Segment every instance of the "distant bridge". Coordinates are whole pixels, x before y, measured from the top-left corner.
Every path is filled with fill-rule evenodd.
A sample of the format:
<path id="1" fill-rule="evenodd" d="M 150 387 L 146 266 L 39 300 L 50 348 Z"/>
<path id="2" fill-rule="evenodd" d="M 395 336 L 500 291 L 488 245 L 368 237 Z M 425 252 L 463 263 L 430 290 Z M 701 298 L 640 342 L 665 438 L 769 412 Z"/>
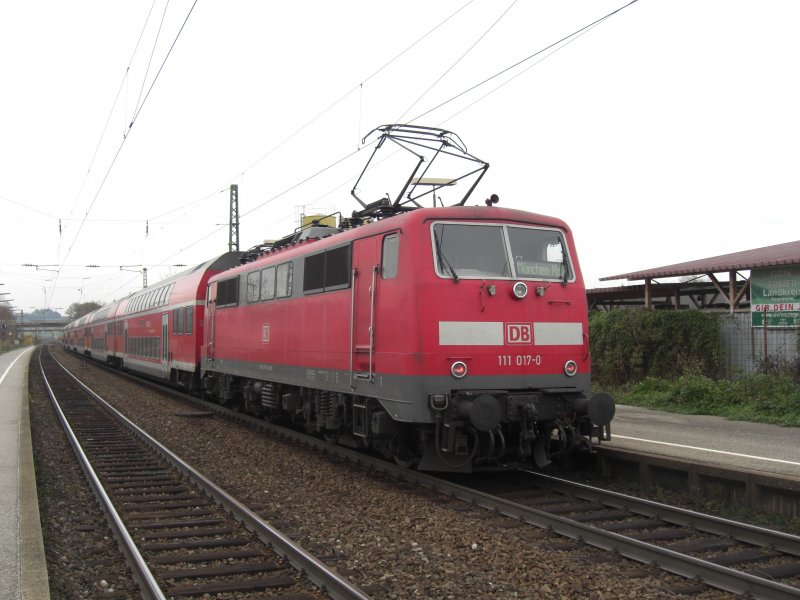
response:
<path id="1" fill-rule="evenodd" d="M 48 320 L 15 322 L 15 327 L 18 338 L 22 338 L 29 337 L 41 339 L 60 339 L 64 327 L 69 323 L 69 319 L 63 319 L 59 320 L 53 319 Z"/>

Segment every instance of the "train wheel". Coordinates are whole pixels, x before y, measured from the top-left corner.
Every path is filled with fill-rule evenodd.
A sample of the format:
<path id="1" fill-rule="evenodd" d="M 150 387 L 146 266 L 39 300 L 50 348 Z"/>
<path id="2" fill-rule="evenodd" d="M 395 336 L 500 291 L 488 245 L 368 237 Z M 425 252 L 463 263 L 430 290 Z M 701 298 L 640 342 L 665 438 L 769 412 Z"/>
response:
<path id="1" fill-rule="evenodd" d="M 410 469 L 414 468 L 419 463 L 420 457 L 409 457 L 396 454 L 392 456 L 392 458 L 396 465 L 400 466 L 401 468 Z"/>
<path id="2" fill-rule="evenodd" d="M 420 446 L 419 435 L 413 430 L 407 427 L 403 427 L 393 438 L 389 447 L 392 460 L 399 466 L 403 468 L 415 468 L 419 463 L 422 456 L 422 451 Z"/>

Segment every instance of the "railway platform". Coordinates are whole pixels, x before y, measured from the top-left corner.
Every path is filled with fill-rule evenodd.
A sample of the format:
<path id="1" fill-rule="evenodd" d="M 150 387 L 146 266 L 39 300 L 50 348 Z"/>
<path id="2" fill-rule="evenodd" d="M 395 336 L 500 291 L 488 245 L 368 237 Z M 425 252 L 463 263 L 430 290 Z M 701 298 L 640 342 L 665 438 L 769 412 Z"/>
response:
<path id="1" fill-rule="evenodd" d="M 3 592 L 2 596 L 11 600 L 40 600 L 50 598 L 45 556 L 39 514 L 29 419 L 27 378 L 30 358 L 33 348 L 29 347 L 0 354 L 0 437 L 0 588 Z"/>
<path id="2" fill-rule="evenodd" d="M 610 448 L 658 455 L 726 468 L 744 469 L 782 477 L 800 478 L 800 428 L 782 427 L 775 425 L 728 420 L 720 417 L 671 413 L 630 406 L 620 405 L 611 426 L 612 441 L 603 445 Z"/>

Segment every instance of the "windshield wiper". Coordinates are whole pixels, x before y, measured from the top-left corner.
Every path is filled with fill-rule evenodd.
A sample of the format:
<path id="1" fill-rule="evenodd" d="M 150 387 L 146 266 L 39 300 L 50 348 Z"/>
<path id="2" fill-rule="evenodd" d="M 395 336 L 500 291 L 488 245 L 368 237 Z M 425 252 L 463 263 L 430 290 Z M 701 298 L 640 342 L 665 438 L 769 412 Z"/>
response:
<path id="1" fill-rule="evenodd" d="M 456 283 L 460 280 L 454 268 L 453 267 L 444 255 L 442 251 L 441 242 L 436 230 L 434 228 L 434 238 L 436 246 L 440 271 L 444 265 L 447 269 L 451 275 L 453 279 Z"/>

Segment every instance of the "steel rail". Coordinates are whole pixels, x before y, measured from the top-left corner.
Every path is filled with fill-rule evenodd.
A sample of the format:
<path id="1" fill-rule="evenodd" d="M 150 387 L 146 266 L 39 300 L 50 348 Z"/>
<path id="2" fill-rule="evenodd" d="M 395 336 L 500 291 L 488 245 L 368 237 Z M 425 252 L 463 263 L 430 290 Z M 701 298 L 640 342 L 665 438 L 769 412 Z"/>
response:
<path id="1" fill-rule="evenodd" d="M 371 470 L 387 474 L 397 479 L 486 509 L 607 551 L 614 552 L 641 563 L 650 564 L 677 575 L 700 581 L 712 587 L 738 594 L 766 600 L 800 599 L 800 589 L 752 575 L 586 524 L 578 522 L 454 483 L 420 472 L 397 466 L 377 458 L 295 431 L 226 408 L 185 394 L 180 394 L 161 385 L 128 375 L 122 374 L 134 381 L 157 389 L 239 421 L 270 432 Z M 787 534 L 763 530 L 775 535 L 775 547 Z"/>
<path id="2" fill-rule="evenodd" d="M 105 490 L 60 406 L 59 402 L 45 372 L 40 353 L 39 358 L 39 366 L 43 381 L 54 409 L 68 439 L 104 513 L 115 537 L 142 595 L 145 600 L 167 600 L 154 576 L 151 572 Z"/>
<path id="3" fill-rule="evenodd" d="M 634 513 L 662 520 L 671 524 L 682 526 L 717 535 L 730 537 L 745 543 L 773 549 L 786 554 L 800 557 L 800 536 L 727 519 L 661 503 L 566 480 L 526 469 L 520 470 L 533 478 L 542 481 L 547 488 L 572 495 L 578 498 L 597 501 L 605 505 L 627 510 Z"/>
<path id="4" fill-rule="evenodd" d="M 241 522 L 261 540 L 318 587 L 322 591 L 335 600 L 372 600 L 370 596 L 348 581 L 331 570 L 322 562 L 264 520 L 209 479 L 204 476 L 132 422 L 77 378 L 54 357 L 56 361 L 75 382 L 121 423 L 175 468 L 184 474 L 209 496 Z"/>

